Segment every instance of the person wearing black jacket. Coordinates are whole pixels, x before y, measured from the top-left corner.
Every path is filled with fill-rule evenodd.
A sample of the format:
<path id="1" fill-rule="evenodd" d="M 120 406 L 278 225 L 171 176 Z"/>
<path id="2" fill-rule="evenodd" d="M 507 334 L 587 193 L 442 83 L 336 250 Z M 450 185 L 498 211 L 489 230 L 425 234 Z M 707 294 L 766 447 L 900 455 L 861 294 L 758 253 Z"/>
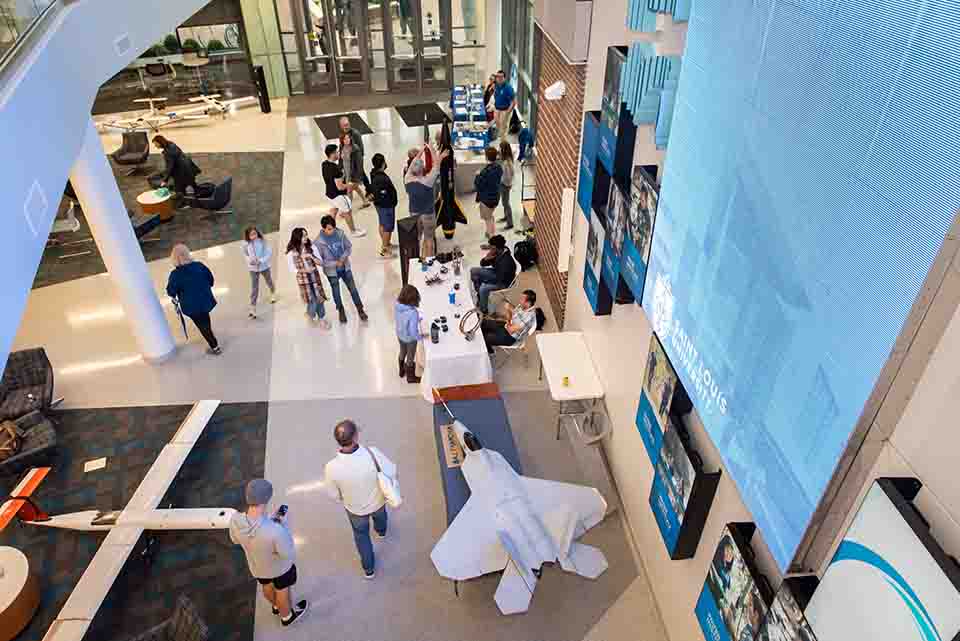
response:
<path id="1" fill-rule="evenodd" d="M 503 171 L 501 165 L 497 162 L 499 154 L 496 148 L 488 147 L 485 151 L 485 156 L 488 164 L 476 175 L 474 182 L 475 189 L 477 194 L 476 198 L 479 205 L 480 216 L 485 224 L 485 236 L 488 241 L 495 235 L 496 231 L 494 220 L 494 211 L 500 202 L 500 194 Z M 489 249 L 485 244 L 481 249 Z"/>
<path id="2" fill-rule="evenodd" d="M 471 278 L 478 297 L 478 306 L 482 314 L 488 313 L 488 307 L 489 295 L 494 291 L 509 288 L 516 276 L 516 263 L 510 251 L 506 246 L 506 241 L 504 237 L 498 234 L 489 239 L 490 249 L 485 257 L 481 261 L 481 267 L 471 268 Z"/>
<path id="3" fill-rule="evenodd" d="M 186 188 L 191 186 L 196 194 L 196 177 L 200 174 L 200 170 L 190 157 L 186 154 L 174 143 L 161 135 L 156 135 L 152 140 L 155 146 L 162 151 L 165 162 L 165 169 L 162 175 L 161 186 L 172 186 L 174 192 L 181 195 L 186 193 Z"/>
<path id="4" fill-rule="evenodd" d="M 391 237 L 395 227 L 395 211 L 398 201 L 397 191 L 386 171 L 387 166 L 383 154 L 377 153 L 372 157 L 372 170 L 370 176 L 369 194 L 377 211 L 379 222 L 379 229 L 381 240 L 381 248 L 379 255 L 384 258 L 389 258 L 391 254 Z"/>

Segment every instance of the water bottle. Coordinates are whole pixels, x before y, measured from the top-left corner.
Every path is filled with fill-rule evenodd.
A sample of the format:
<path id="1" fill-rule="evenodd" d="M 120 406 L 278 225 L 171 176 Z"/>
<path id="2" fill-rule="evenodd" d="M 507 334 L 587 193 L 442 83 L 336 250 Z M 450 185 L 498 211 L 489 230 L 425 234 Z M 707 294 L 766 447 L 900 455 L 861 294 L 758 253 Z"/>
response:
<path id="1" fill-rule="evenodd" d="M 456 294 L 455 290 L 451 289 L 448 296 L 449 298 L 449 304 L 454 305 L 456 301 Z"/>

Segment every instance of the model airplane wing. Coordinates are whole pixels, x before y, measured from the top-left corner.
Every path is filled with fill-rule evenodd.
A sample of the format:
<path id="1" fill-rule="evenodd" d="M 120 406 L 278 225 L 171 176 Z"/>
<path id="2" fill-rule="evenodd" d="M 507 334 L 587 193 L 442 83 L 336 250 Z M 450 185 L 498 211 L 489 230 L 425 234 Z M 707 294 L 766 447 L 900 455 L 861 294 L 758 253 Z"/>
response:
<path id="1" fill-rule="evenodd" d="M 104 599 L 144 530 L 143 526 L 124 523 L 124 515 L 128 508 L 133 517 L 145 510 L 153 510 L 157 506 L 219 405 L 221 401 L 199 401 L 193 408 L 143 479 L 130 501 L 116 519 L 116 523 L 102 543 L 62 609 L 44 637 L 44 641 L 81 641 Z"/>
<path id="2" fill-rule="evenodd" d="M 494 523 L 484 501 L 473 495 L 467 502 L 432 550 L 431 558 L 440 576 L 454 580 L 465 580 L 504 569 L 508 562 L 508 555 L 500 543 Z"/>

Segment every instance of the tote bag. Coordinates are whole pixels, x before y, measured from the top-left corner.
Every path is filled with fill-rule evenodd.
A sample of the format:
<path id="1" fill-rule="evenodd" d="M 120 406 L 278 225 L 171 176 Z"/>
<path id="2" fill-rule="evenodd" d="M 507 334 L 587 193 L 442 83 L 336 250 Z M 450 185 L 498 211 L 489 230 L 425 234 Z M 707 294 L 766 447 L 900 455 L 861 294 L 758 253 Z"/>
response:
<path id="1" fill-rule="evenodd" d="M 367 450 L 373 461 L 377 471 L 377 476 L 378 484 L 386 500 L 387 504 L 392 508 L 398 508 L 402 503 L 402 497 L 400 493 L 398 480 L 392 478 L 383 472 L 373 452 L 368 448 Z"/>

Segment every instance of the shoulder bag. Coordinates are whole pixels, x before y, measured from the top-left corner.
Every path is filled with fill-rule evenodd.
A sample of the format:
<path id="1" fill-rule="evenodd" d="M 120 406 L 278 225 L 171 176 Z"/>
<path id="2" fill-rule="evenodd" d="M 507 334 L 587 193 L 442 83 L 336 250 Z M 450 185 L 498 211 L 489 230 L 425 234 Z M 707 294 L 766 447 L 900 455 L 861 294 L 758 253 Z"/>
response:
<path id="1" fill-rule="evenodd" d="M 398 480 L 390 477 L 383 471 L 371 449 L 366 448 L 374 463 L 377 473 L 377 478 L 378 484 L 386 500 L 387 504 L 392 508 L 398 508 L 402 503 L 402 497 L 400 493 L 399 484 Z"/>

